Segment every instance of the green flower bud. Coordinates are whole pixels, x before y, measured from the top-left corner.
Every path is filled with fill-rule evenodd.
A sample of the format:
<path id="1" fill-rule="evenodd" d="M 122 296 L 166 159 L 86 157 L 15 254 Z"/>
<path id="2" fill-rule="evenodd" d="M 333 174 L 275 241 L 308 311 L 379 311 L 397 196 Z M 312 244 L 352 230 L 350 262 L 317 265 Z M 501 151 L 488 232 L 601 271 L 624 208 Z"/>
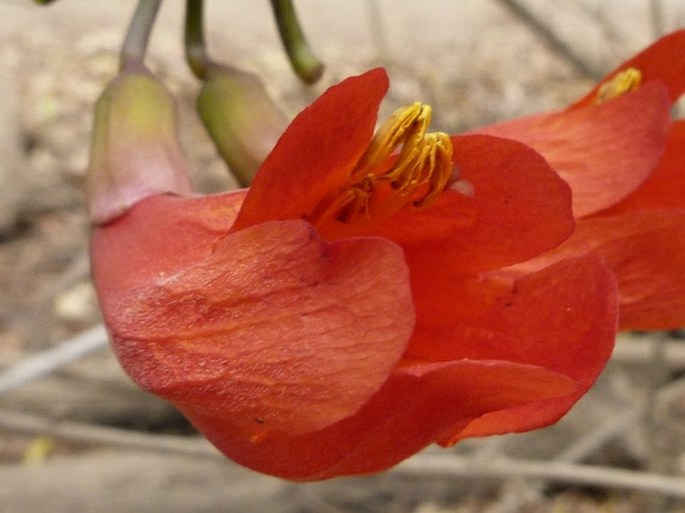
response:
<path id="1" fill-rule="evenodd" d="M 212 64 L 207 71 L 207 76 L 197 101 L 198 111 L 221 156 L 242 186 L 249 186 L 256 172 L 287 126 L 288 121 L 268 95 L 261 81 L 253 74 L 230 67 Z"/>
<path id="2" fill-rule="evenodd" d="M 144 69 L 125 70 L 107 86 L 96 105 L 90 160 L 86 181 L 86 191 L 90 218 L 94 225 L 106 223 L 120 216 L 136 203 L 151 195 L 163 193 L 187 194 L 191 191 L 190 181 L 184 164 L 178 136 L 176 104 L 173 97 L 160 82 Z"/>

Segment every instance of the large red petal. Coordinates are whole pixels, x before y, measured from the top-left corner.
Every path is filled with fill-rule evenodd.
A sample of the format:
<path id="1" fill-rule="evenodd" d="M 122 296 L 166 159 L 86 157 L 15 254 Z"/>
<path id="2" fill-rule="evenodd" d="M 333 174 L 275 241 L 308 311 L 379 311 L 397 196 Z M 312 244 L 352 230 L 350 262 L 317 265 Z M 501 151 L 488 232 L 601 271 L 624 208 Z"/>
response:
<path id="1" fill-rule="evenodd" d="M 462 426 L 483 413 L 546 398 L 568 395 L 576 387 L 568 378 L 538 367 L 500 362 L 459 362 L 417 363 L 398 368 L 378 394 L 357 414 L 323 430 L 298 436 L 272 435 L 260 440 L 248 440 L 229 421 L 194 412 L 189 415 L 192 422 L 226 455 L 243 465 L 262 472 L 296 480 L 312 480 L 381 471 L 390 467 L 436 440 L 445 430 L 456 425 Z"/>
<path id="2" fill-rule="evenodd" d="M 344 240 L 328 244 L 320 240 L 310 225 L 300 220 L 267 222 L 229 235 L 213 233 L 206 235 L 210 243 L 201 244 L 189 223 L 165 237 L 176 239 L 172 247 L 161 240 L 153 223 L 147 223 L 151 242 L 147 244 L 139 230 L 129 229 L 143 216 L 161 217 L 174 208 L 168 200 L 161 203 L 163 209 L 155 212 L 148 199 L 132 209 L 130 214 L 95 234 L 93 256 L 94 275 L 104 316 L 116 352 L 124 368 L 141 386 L 167 398 L 187 411 L 226 416 L 250 438 L 275 429 L 295 433 L 319 429 L 355 413 L 382 386 L 402 354 L 413 330 L 414 316 L 407 268 L 400 247 L 380 238 Z M 165 258 L 180 258 L 162 253 L 160 249 L 192 253 L 195 261 L 170 270 Z M 107 248 L 133 248 L 133 244 L 143 245 L 146 250 L 132 258 L 124 252 L 109 254 Z M 129 269 L 135 274 L 139 265 L 146 270 L 148 279 L 126 280 Z M 180 199 L 174 205 L 186 205 Z"/>
<path id="3" fill-rule="evenodd" d="M 644 86 L 633 92 L 599 105 L 588 105 L 584 108 L 533 116 L 478 129 L 477 132 L 511 138 L 529 145 L 542 154 L 559 174 L 570 186 L 573 192 L 573 209 L 576 217 L 581 217 L 609 207 L 627 196 L 641 185 L 658 163 L 663 153 L 670 125 L 669 102 L 663 87 L 656 82 Z"/>
<path id="4" fill-rule="evenodd" d="M 574 226 L 569 188 L 554 172 L 539 154 L 522 144 L 515 141 L 483 135 L 454 136 L 454 159 L 462 178 L 473 184 L 474 196 L 470 198 L 452 190 L 445 191 L 436 204 L 421 210 L 405 210 L 390 219 L 374 232 L 397 242 L 405 248 L 412 272 L 424 267 L 429 276 L 438 268 L 451 268 L 463 273 L 480 272 L 528 259 L 559 244 L 569 236 Z"/>
<path id="5" fill-rule="evenodd" d="M 564 398 L 533 403 L 527 406 L 489 414 L 474 422 L 461 434 L 458 429 L 441 439 L 443 443 L 450 443 L 460 438 L 479 434 L 527 430 L 557 421 L 592 384 L 603 368 L 613 348 L 617 319 L 616 283 L 610 270 L 597 258 L 587 257 L 562 261 L 539 272 L 512 279 L 495 276 L 485 276 L 480 279 L 466 278 L 445 270 L 435 270 L 436 278 L 440 283 L 450 283 L 450 287 L 437 287 L 424 284 L 421 278 L 412 280 L 417 313 L 417 326 L 406 356 L 439 361 L 460 359 L 479 360 L 500 360 L 539 366 L 567 376 L 578 384 L 578 389 Z"/>
<path id="6" fill-rule="evenodd" d="M 620 311 L 620 329 L 675 329 L 685 325 L 685 236 L 685 209 L 660 210 L 652 209 L 606 217 L 594 217 L 579 221 L 574 236 L 556 250 L 522 266 L 516 266 L 516 270 L 523 271 L 532 267 L 539 267 L 572 255 L 594 254 L 603 259 L 616 275 L 619 287 Z"/>
<path id="7" fill-rule="evenodd" d="M 594 253 L 600 255 L 616 274 L 619 284 L 621 314 L 620 319 L 620 329 L 674 329 L 685 326 L 685 209 L 675 210 L 652 210 L 604 218 L 590 219 L 579 228 L 578 239 L 597 241 Z"/>
<path id="8" fill-rule="evenodd" d="M 412 281 L 417 313 L 417 327 L 405 357 L 435 361 L 461 359 L 498 359 L 546 367 L 578 379 L 588 376 L 596 377 L 611 349 L 616 328 L 616 283 L 609 269 L 597 257 L 582 257 L 563 260 L 540 271 L 511 278 L 492 274 L 477 278 L 460 277 L 455 271 L 435 270 L 435 277 L 444 286 L 436 287 L 417 279 Z"/>
<path id="9" fill-rule="evenodd" d="M 156 273 L 168 274 L 191 265 L 211 252 L 214 244 L 228 232 L 236 217 L 246 191 L 235 191 L 227 193 L 200 197 L 180 197 L 165 195 L 152 196 L 141 201 L 125 215 L 111 223 L 94 229 L 91 244 L 91 256 L 97 270 L 98 286 L 102 292 L 116 294 L 121 290 L 125 290 L 145 284 Z"/>
<path id="10" fill-rule="evenodd" d="M 685 91 L 685 40 L 685 30 L 679 30 L 663 37 L 641 52 L 619 66 L 610 73 L 591 91 L 584 97 L 569 108 L 575 108 L 592 105 L 595 100 L 599 88 L 605 83 L 610 80 L 618 73 L 630 67 L 638 69 L 642 74 L 642 82 L 646 83 L 655 80 L 659 81 L 667 88 L 670 103 L 674 103 Z"/>
<path id="11" fill-rule="evenodd" d="M 609 209 L 600 213 L 601 216 L 608 216 L 620 213 L 626 213 L 642 209 L 663 208 L 685 208 L 685 120 L 681 120 L 674 123 L 670 132 L 664 155 L 656 169 L 642 185 L 639 189 L 622 201 Z"/>
<path id="12" fill-rule="evenodd" d="M 349 177 L 350 172 L 367 147 L 373 135 L 379 105 L 388 88 L 388 77 L 383 69 L 374 69 L 362 75 L 349 78 L 328 90 L 295 118 L 258 171 L 235 224 L 234 231 L 268 220 L 300 218 L 311 211 L 325 195 L 340 188 Z"/>

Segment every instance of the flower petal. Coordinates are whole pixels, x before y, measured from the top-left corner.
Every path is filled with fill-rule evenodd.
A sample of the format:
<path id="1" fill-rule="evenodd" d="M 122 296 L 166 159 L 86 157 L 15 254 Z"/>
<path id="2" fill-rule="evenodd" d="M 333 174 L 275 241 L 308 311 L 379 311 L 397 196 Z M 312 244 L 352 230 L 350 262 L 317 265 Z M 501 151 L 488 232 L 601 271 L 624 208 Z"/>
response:
<path id="1" fill-rule="evenodd" d="M 527 144 L 542 154 L 559 174 L 570 186 L 573 192 L 573 209 L 576 217 L 581 217 L 606 208 L 626 197 L 643 183 L 657 164 L 663 153 L 670 124 L 669 103 L 666 93 L 660 84 L 651 82 L 633 92 L 598 105 L 588 105 L 584 108 L 532 116 L 478 129 L 477 132 L 511 138 Z"/>
<path id="2" fill-rule="evenodd" d="M 685 120 L 679 120 L 673 124 L 668 139 L 665 152 L 658 166 L 645 182 L 641 185 L 639 189 L 622 201 L 609 209 L 601 212 L 600 216 L 607 216 L 620 213 L 626 213 L 641 209 L 664 208 L 685 208 Z"/>
<path id="3" fill-rule="evenodd" d="M 610 80 L 618 73 L 628 68 L 633 67 L 641 71 L 643 83 L 656 80 L 661 82 L 667 89 L 670 103 L 674 103 L 685 91 L 685 40 L 685 30 L 679 30 L 663 37 L 647 48 L 622 64 L 610 73 L 591 91 L 587 95 L 570 107 L 574 109 L 580 107 L 593 105 L 599 89 L 603 84 Z"/>
<path id="4" fill-rule="evenodd" d="M 233 230 L 238 230 L 267 220 L 300 218 L 311 211 L 326 194 L 343 186 L 350 172 L 365 150 L 372 138 L 379 106 L 388 89 L 388 79 L 384 70 L 378 68 L 356 77 L 351 77 L 332 87 L 296 117 L 278 142 L 257 173 Z"/>
<path id="5" fill-rule="evenodd" d="M 579 221 L 574 236 L 557 249 L 516 269 L 524 272 L 532 267 L 538 268 L 570 256 L 593 254 L 603 259 L 616 275 L 619 287 L 620 313 L 620 329 L 658 330 L 679 328 L 685 325 L 685 237 L 685 209 L 658 210 L 653 209 L 605 217 L 594 217 Z"/>
<path id="6" fill-rule="evenodd" d="M 660 330 L 681 328 L 685 322 L 685 209 L 677 210 L 652 210 L 617 216 L 589 220 L 579 228 L 578 241 L 591 240 L 597 244 L 594 253 L 600 255 L 614 271 L 619 282 L 620 304 L 620 329 Z"/>
<path id="7" fill-rule="evenodd" d="M 482 135 L 453 137 L 455 152 L 454 159 L 462 178 L 473 184 L 474 194 L 473 199 L 453 190 L 444 191 L 436 204 L 421 210 L 404 210 L 388 220 L 383 226 L 373 233 L 393 240 L 404 247 L 412 270 L 425 268 L 428 282 L 436 282 L 432 275 L 436 268 L 454 268 L 463 273 L 480 272 L 528 259 L 561 243 L 572 233 L 574 223 L 570 206 L 571 201 L 570 190 L 537 152 L 516 141 Z"/>
<path id="8" fill-rule="evenodd" d="M 527 430 L 555 422 L 587 391 L 603 368 L 612 351 L 617 321 L 616 285 L 612 272 L 595 256 L 562 261 L 539 272 L 512 279 L 495 275 L 486 276 L 478 280 L 459 276 L 446 270 L 437 271 L 439 283 L 449 283 L 450 287 L 424 287 L 420 278 L 413 281 L 418 323 L 405 357 L 433 361 L 472 360 L 499 360 L 542 367 L 569 377 L 579 387 L 568 396 L 486 415 L 470 424 L 462 434 L 457 428 L 441 440 L 447 445 L 461 438 L 483 434 Z"/>
<path id="9" fill-rule="evenodd" d="M 463 426 L 470 420 L 486 412 L 551 397 L 568 395 L 576 386 L 566 377 L 539 367 L 498 362 L 459 362 L 419 363 L 398 368 L 381 390 L 358 414 L 320 431 L 298 436 L 273 435 L 258 441 L 247 440 L 227 419 L 219 419 L 192 412 L 189 417 L 196 427 L 225 454 L 239 463 L 258 471 L 294 480 L 312 480 L 381 471 L 388 468 L 433 442 L 444 430 L 457 424 Z"/>
<path id="10" fill-rule="evenodd" d="M 413 331 L 414 318 L 407 268 L 400 247 L 380 238 L 351 239 L 327 244 L 320 240 L 310 225 L 300 220 L 267 222 L 229 235 L 213 233 L 206 235 L 211 242 L 202 244 L 192 231 L 175 232 L 173 250 L 192 253 L 195 261 L 170 270 L 158 246 L 168 249 L 152 222 L 147 224 L 151 242 L 133 259 L 123 252 L 108 255 L 107 248 L 133 248 L 132 243 L 146 245 L 135 225 L 141 218 L 155 214 L 149 205 L 142 212 L 133 211 L 118 222 L 98 231 L 94 244 L 94 275 L 101 303 L 117 355 L 128 374 L 143 387 L 170 400 L 185 411 L 225 417 L 242 429 L 246 437 L 258 437 L 273 430 L 298 433 L 319 429 L 354 414 L 381 387 L 400 358 Z M 140 265 L 147 273 L 147 280 L 110 282 L 117 272 L 123 275 Z M 155 218 L 173 209 L 167 199 Z"/>
<path id="11" fill-rule="evenodd" d="M 228 232 L 235 219 L 246 191 L 234 191 L 229 193 L 200 197 L 180 197 L 165 195 L 151 196 L 141 201 L 123 217 L 92 231 L 91 258 L 97 266 L 98 289 L 106 295 L 112 294 L 146 284 L 155 274 L 170 274 L 179 269 L 190 266 L 210 253 L 215 243 Z"/>

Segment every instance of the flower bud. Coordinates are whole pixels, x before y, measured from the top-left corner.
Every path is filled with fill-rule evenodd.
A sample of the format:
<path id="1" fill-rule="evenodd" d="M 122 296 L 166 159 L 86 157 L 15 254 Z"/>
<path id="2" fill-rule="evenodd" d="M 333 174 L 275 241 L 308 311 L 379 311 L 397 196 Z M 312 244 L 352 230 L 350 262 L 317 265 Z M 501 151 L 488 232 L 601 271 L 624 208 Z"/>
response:
<path id="1" fill-rule="evenodd" d="M 263 85 L 254 74 L 231 67 L 212 64 L 207 71 L 207 76 L 197 101 L 198 111 L 221 156 L 242 186 L 248 186 L 260 166 L 288 124 L 287 120 L 268 95 Z"/>
<path id="2" fill-rule="evenodd" d="M 163 193 L 188 194 L 191 190 L 188 174 L 184 165 L 177 130 L 177 114 L 174 99 L 162 84 L 144 69 L 124 71 L 108 85 L 98 100 L 96 106 L 90 159 L 86 181 L 86 190 L 90 219 L 93 224 L 103 224 L 120 216 L 139 201 L 151 195 Z"/>

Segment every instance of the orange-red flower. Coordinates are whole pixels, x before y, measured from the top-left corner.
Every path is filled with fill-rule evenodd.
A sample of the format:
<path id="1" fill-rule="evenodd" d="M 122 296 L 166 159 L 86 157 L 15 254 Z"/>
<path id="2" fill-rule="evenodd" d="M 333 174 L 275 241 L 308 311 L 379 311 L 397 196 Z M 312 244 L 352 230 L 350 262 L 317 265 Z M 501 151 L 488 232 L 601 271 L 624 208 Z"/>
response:
<path id="1" fill-rule="evenodd" d="M 465 437 L 526 430 L 550 424 L 560 418 L 591 385 L 613 348 L 617 311 L 614 279 L 609 269 L 594 256 L 565 260 L 541 271 L 512 278 L 499 273 L 501 268 L 525 261 L 560 244 L 573 230 L 570 189 L 537 153 L 518 142 L 482 135 L 449 136 L 425 132 L 431 110 L 419 104 L 400 110 L 373 136 L 378 107 L 389 86 L 383 70 L 374 70 L 334 86 L 295 119 L 261 167 L 250 189 L 199 198 L 180 194 L 150 194 L 121 215 L 95 225 L 92 242 L 93 273 L 107 327 L 121 364 L 141 386 L 171 401 L 227 456 L 253 469 L 290 479 L 309 480 L 384 470 L 431 443 L 449 445 Z"/>
<path id="2" fill-rule="evenodd" d="M 671 122 L 669 111 L 671 106 L 685 91 L 685 29 L 663 38 L 613 71 L 582 99 L 562 111 L 533 116 L 488 127 L 477 132 L 507 137 L 524 142 L 540 152 L 569 184 L 573 192 L 574 213 L 578 219 L 574 236 L 551 253 L 517 268 L 529 271 L 573 255 L 594 254 L 602 258 L 614 271 L 618 279 L 620 296 L 620 326 L 624 329 L 667 329 L 685 326 L 685 179 L 685 120 Z"/>

